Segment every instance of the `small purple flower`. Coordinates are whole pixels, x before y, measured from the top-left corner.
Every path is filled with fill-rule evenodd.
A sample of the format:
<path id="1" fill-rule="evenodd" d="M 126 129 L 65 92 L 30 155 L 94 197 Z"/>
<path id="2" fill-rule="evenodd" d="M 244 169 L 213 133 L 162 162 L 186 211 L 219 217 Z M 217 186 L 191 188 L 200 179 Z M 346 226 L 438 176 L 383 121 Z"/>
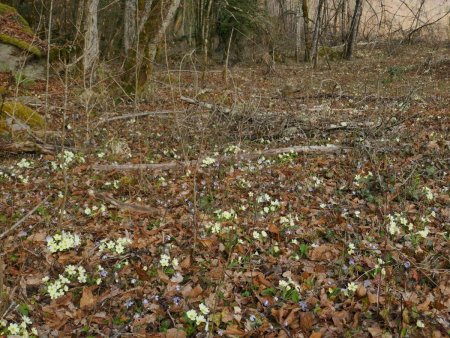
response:
<path id="1" fill-rule="evenodd" d="M 268 300 L 264 300 L 263 305 L 264 306 L 266 307 L 270 305 L 268 304 L 270 304 Z"/>
<path id="2" fill-rule="evenodd" d="M 105 270 L 101 270 L 100 272 L 100 276 L 102 277 L 106 277 L 108 274 L 109 273 Z"/>
<path id="3" fill-rule="evenodd" d="M 411 267 L 411 263 L 408 261 L 407 260 L 404 264 L 405 269 L 409 269 Z"/>
<path id="4" fill-rule="evenodd" d="M 369 287 L 371 285 L 371 281 L 369 280 L 365 280 L 363 284 L 365 288 Z"/>
<path id="5" fill-rule="evenodd" d="M 300 300 L 299 305 L 301 309 L 301 311 L 305 312 L 308 311 L 308 305 L 306 301 L 301 301 Z"/>
<path id="6" fill-rule="evenodd" d="M 352 257 L 349 261 L 349 265 L 355 265 L 355 261 Z"/>
<path id="7" fill-rule="evenodd" d="M 144 306 L 147 306 L 149 303 L 148 299 L 144 299 L 142 302 Z"/>
<path id="8" fill-rule="evenodd" d="M 181 303 L 182 299 L 180 297 L 176 296 L 174 298 L 173 296 L 173 301 L 175 305 L 179 305 Z"/>

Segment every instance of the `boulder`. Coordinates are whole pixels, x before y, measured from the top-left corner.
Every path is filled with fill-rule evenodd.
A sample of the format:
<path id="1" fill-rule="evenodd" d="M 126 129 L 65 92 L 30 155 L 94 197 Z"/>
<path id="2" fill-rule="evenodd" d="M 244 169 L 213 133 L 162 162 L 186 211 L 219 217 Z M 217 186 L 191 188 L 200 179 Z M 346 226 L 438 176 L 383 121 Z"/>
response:
<path id="1" fill-rule="evenodd" d="M 45 78 L 45 63 L 42 57 L 46 51 L 46 44 L 35 35 L 27 22 L 13 7 L 0 3 L 0 72 L 20 72 L 24 77 L 32 79 L 40 79 Z"/>
<path id="2" fill-rule="evenodd" d="M 42 129 L 45 125 L 45 120 L 43 116 L 34 110 L 26 106 L 21 103 L 14 101 L 8 101 L 3 103 L 1 107 L 0 116 L 0 134 L 6 134 L 12 131 L 17 131 L 31 129 Z"/>

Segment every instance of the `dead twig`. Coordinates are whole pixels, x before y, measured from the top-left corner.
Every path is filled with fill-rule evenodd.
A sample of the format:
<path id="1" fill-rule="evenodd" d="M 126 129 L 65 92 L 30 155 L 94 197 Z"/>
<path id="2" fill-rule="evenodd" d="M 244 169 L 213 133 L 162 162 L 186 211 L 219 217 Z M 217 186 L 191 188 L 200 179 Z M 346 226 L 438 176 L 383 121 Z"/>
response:
<path id="1" fill-rule="evenodd" d="M 108 203 L 119 209 L 122 209 L 138 213 L 151 214 L 153 215 L 158 214 L 161 212 L 156 208 L 150 207 L 128 203 L 122 202 L 117 200 L 111 196 L 107 194 L 103 193 L 93 193 L 96 198 Z"/>
<path id="2" fill-rule="evenodd" d="M 50 194 L 39 203 L 31 210 L 24 216 L 12 226 L 12 227 L 0 234 L 0 240 L 4 238 L 6 235 L 15 230 L 27 219 L 43 204 L 53 195 Z"/>
<path id="3" fill-rule="evenodd" d="M 111 117 L 112 118 L 106 118 L 99 121 L 97 125 L 99 125 L 110 122 L 120 120 L 126 120 L 135 118 L 140 117 L 144 117 L 149 116 L 156 117 L 154 116 L 163 117 L 172 114 L 180 113 L 184 111 L 172 111 L 168 110 L 166 111 L 162 110 L 164 111 L 149 111 L 137 113 L 123 115 Z"/>

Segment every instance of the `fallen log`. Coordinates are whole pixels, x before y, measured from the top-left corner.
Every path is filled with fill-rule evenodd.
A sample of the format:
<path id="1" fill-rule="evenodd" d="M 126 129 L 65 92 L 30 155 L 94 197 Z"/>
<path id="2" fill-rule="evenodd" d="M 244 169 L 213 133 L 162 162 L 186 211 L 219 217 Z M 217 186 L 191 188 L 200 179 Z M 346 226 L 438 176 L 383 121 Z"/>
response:
<path id="1" fill-rule="evenodd" d="M 34 153 L 51 154 L 56 151 L 56 147 L 52 145 L 46 144 L 39 144 L 35 142 L 29 141 L 25 141 L 23 142 L 16 142 L 12 143 L 0 144 L 0 152 L 4 152 L 16 154 L 23 153 Z"/>
<path id="2" fill-rule="evenodd" d="M 264 150 L 248 153 L 243 153 L 232 156 L 222 156 L 215 158 L 215 162 L 219 163 L 236 162 L 244 160 L 249 160 L 256 159 L 262 156 L 275 156 L 280 154 L 289 153 L 318 154 L 337 153 L 349 149 L 344 147 L 336 145 L 327 145 L 325 146 L 296 146 Z M 114 170 L 119 171 L 144 170 L 166 170 L 184 167 L 190 167 L 200 165 L 205 158 L 201 159 L 182 162 L 183 161 L 176 161 L 154 164 L 96 164 L 91 167 L 93 170 L 100 171 L 110 171 Z"/>

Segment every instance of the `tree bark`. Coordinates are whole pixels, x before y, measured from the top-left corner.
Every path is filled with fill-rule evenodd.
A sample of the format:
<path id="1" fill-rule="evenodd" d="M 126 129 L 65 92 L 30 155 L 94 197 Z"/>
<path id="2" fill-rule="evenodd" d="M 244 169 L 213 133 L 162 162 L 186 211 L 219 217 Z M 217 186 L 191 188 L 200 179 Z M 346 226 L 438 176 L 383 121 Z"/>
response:
<path id="1" fill-rule="evenodd" d="M 85 82 L 88 78 L 90 83 L 95 74 L 95 66 L 98 62 L 99 58 L 99 47 L 98 24 L 97 26 L 98 18 L 98 10 L 99 0 L 88 0 L 86 8 L 85 29 L 84 45 L 83 64 L 84 76 Z"/>
<path id="2" fill-rule="evenodd" d="M 168 27 L 173 20 L 177 10 L 179 8 L 181 0 L 171 0 L 167 7 L 165 0 L 152 1 L 154 0 L 146 0 L 144 6 L 143 1 L 138 3 L 138 10 L 142 10 L 142 14 L 138 20 L 137 27 L 137 34 L 133 49 L 130 49 L 124 63 L 125 73 L 124 77 L 125 83 L 125 90 L 131 93 L 142 92 L 151 77 L 153 70 L 153 65 L 156 55 L 157 47 L 161 42 Z"/>
<path id="3" fill-rule="evenodd" d="M 137 12 L 137 0 L 125 0 L 124 21 L 124 51 L 127 56 L 129 52 L 133 46 L 136 38 L 137 32 L 137 16 L 136 18 Z"/>
<path id="4" fill-rule="evenodd" d="M 175 16 L 176 12 L 180 5 L 181 0 L 172 0 L 171 4 L 165 16 L 162 20 L 161 24 L 156 34 L 153 38 L 149 43 L 148 50 L 148 62 L 150 71 L 149 75 L 151 75 L 152 69 L 152 65 L 155 59 L 158 45 L 160 44 L 169 25 L 173 20 Z"/>
<path id="5" fill-rule="evenodd" d="M 321 26 L 323 11 L 325 0 L 319 0 L 317 8 L 317 12 L 314 29 L 313 35 L 312 48 L 311 60 L 314 60 L 314 65 L 316 65 L 318 54 L 318 48 Z"/>
<path id="6" fill-rule="evenodd" d="M 311 45 L 309 33 L 309 17 L 308 0 L 302 0 L 302 9 L 303 19 L 304 29 L 305 49 L 305 61 L 310 61 Z"/>
<path id="7" fill-rule="evenodd" d="M 300 3 L 298 3 L 296 10 L 296 19 L 295 23 L 296 33 L 296 48 L 295 52 L 296 60 L 297 64 L 300 60 L 301 40 L 301 21 L 302 19 Z"/>
<path id="8" fill-rule="evenodd" d="M 344 50 L 344 58 L 348 60 L 350 60 L 352 56 L 353 52 L 353 47 L 356 41 L 357 36 L 359 28 L 359 24 L 362 12 L 362 8 L 363 0 L 356 0 L 355 8 L 352 19 L 349 33 L 348 34 Z"/>

